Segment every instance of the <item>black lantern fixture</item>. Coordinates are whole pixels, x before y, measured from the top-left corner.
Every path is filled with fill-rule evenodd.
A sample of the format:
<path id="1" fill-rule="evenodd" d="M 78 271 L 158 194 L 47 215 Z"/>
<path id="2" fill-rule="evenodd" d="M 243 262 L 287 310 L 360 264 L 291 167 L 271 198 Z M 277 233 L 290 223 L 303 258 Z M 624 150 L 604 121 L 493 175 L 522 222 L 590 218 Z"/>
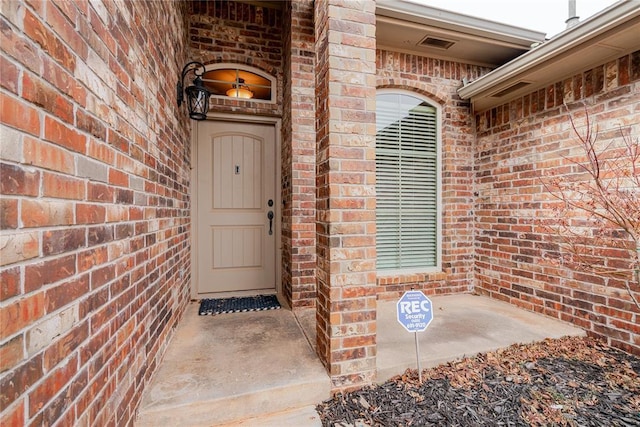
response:
<path id="1" fill-rule="evenodd" d="M 209 107 L 209 91 L 205 88 L 201 77 L 206 70 L 203 64 L 197 61 L 193 61 L 186 64 L 182 71 L 181 79 L 177 84 L 177 103 L 179 107 L 182 103 L 184 99 L 183 92 L 186 93 L 189 113 L 190 118 L 194 120 L 205 120 Z M 193 84 L 183 89 L 184 81 L 187 74 L 192 71 L 195 76 Z"/>

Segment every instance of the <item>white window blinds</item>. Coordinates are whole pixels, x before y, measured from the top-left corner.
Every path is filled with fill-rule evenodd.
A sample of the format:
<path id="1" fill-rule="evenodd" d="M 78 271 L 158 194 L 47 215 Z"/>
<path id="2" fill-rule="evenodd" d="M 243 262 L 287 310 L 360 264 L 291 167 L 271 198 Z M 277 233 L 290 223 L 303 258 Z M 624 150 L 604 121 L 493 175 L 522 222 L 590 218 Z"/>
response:
<path id="1" fill-rule="evenodd" d="M 438 166 L 437 110 L 420 99 L 404 94 L 378 94 L 377 99 L 376 174 L 377 270 L 437 267 L 438 257 Z"/>

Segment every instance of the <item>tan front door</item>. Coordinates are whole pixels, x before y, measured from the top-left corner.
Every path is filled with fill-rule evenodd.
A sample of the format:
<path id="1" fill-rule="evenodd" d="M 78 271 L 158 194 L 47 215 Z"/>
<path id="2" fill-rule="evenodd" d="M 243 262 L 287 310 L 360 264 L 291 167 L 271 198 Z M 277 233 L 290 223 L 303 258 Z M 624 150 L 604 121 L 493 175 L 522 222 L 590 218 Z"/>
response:
<path id="1" fill-rule="evenodd" d="M 197 124 L 197 217 L 196 222 L 198 294 L 251 291 L 262 292 L 275 291 L 276 231 L 276 220 L 279 216 L 276 210 L 275 127 L 271 125 L 218 121 L 205 121 Z"/>

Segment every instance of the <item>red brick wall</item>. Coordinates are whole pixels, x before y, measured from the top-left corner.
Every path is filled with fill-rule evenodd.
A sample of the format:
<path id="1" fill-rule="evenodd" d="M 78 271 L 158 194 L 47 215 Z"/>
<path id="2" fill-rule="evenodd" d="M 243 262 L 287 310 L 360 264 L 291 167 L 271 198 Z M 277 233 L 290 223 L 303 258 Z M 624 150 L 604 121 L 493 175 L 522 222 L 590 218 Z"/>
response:
<path id="1" fill-rule="evenodd" d="M 131 425 L 144 387 L 160 360 L 170 335 L 189 298 L 190 275 L 189 254 L 189 136 L 185 110 L 176 108 L 175 83 L 187 56 L 183 6 L 178 2 L 121 2 L 81 1 L 3 2 L 0 22 L 2 34 L 0 112 L 2 143 L 0 154 L 1 227 L 0 236 L 0 425 Z"/>
<path id="2" fill-rule="evenodd" d="M 292 52 L 284 57 L 284 83 L 282 165 L 282 199 L 283 203 L 282 246 L 283 257 L 282 274 L 283 294 L 293 308 L 308 307 L 315 306 L 316 287 L 315 190 L 315 72 L 314 67 L 315 45 L 313 19 L 313 2 L 308 0 L 287 3 L 284 52 Z"/>
<path id="3" fill-rule="evenodd" d="M 283 10 L 257 6 L 253 4 L 222 0 L 211 1 L 200 0 L 188 2 L 190 58 L 206 64 L 225 63 L 243 64 L 260 69 L 268 74 L 276 77 L 278 90 L 275 103 L 255 102 L 229 98 L 211 98 L 210 111 L 229 113 L 237 112 L 245 114 L 277 116 L 282 116 L 283 58 Z"/>
<path id="4" fill-rule="evenodd" d="M 340 0 L 316 0 L 315 5 L 316 39 L 316 123 L 317 157 L 316 164 L 317 206 L 317 352 L 329 371 L 334 389 L 347 389 L 369 383 L 374 379 L 376 366 L 375 217 L 375 2 L 371 0 L 360 2 L 347 2 Z"/>
<path id="5" fill-rule="evenodd" d="M 476 115 L 477 141 L 475 153 L 477 202 L 476 207 L 476 270 L 477 292 L 570 322 L 587 330 L 590 334 L 605 338 L 612 344 L 634 353 L 640 353 L 640 311 L 631 301 L 621 281 L 573 270 L 552 261 L 558 248 L 554 234 L 541 225 L 546 221 L 554 223 L 553 199 L 545 189 L 542 178 L 566 172 L 567 161 L 561 156 L 568 155 L 570 146 L 575 146 L 575 134 L 571 129 L 566 104 L 580 127 L 584 126 L 585 105 L 592 123 L 596 124 L 602 140 L 620 138 L 619 128 L 627 130 L 633 138 L 638 138 L 640 129 L 640 50 L 553 84 L 508 103 Z M 576 211 L 576 220 L 584 216 Z M 636 287 L 636 297 L 640 296 Z"/>
<path id="6" fill-rule="evenodd" d="M 474 283 L 473 259 L 474 243 L 474 198 L 473 191 L 474 171 L 473 167 L 474 139 L 473 119 L 470 113 L 469 103 L 460 99 L 456 92 L 464 77 L 473 80 L 490 71 L 489 68 L 402 53 L 377 50 L 377 87 L 407 90 L 430 99 L 431 103 L 438 105 L 442 112 L 441 134 L 442 152 L 442 217 L 443 221 L 442 238 L 442 271 L 435 273 L 409 274 L 400 276 L 379 273 L 377 281 L 377 296 L 382 299 L 396 299 L 409 289 L 420 289 L 429 294 L 446 294 L 472 291 Z"/>

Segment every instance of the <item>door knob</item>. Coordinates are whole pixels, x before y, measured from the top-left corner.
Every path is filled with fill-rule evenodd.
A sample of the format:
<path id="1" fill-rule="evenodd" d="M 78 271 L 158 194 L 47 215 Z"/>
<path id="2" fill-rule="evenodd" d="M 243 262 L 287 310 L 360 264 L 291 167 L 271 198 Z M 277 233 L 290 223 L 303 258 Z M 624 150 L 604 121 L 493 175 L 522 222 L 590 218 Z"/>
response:
<path id="1" fill-rule="evenodd" d="M 268 211 L 267 216 L 267 217 L 269 220 L 269 235 L 271 235 L 273 234 L 272 229 L 272 224 L 274 216 L 274 215 L 273 211 Z"/>

